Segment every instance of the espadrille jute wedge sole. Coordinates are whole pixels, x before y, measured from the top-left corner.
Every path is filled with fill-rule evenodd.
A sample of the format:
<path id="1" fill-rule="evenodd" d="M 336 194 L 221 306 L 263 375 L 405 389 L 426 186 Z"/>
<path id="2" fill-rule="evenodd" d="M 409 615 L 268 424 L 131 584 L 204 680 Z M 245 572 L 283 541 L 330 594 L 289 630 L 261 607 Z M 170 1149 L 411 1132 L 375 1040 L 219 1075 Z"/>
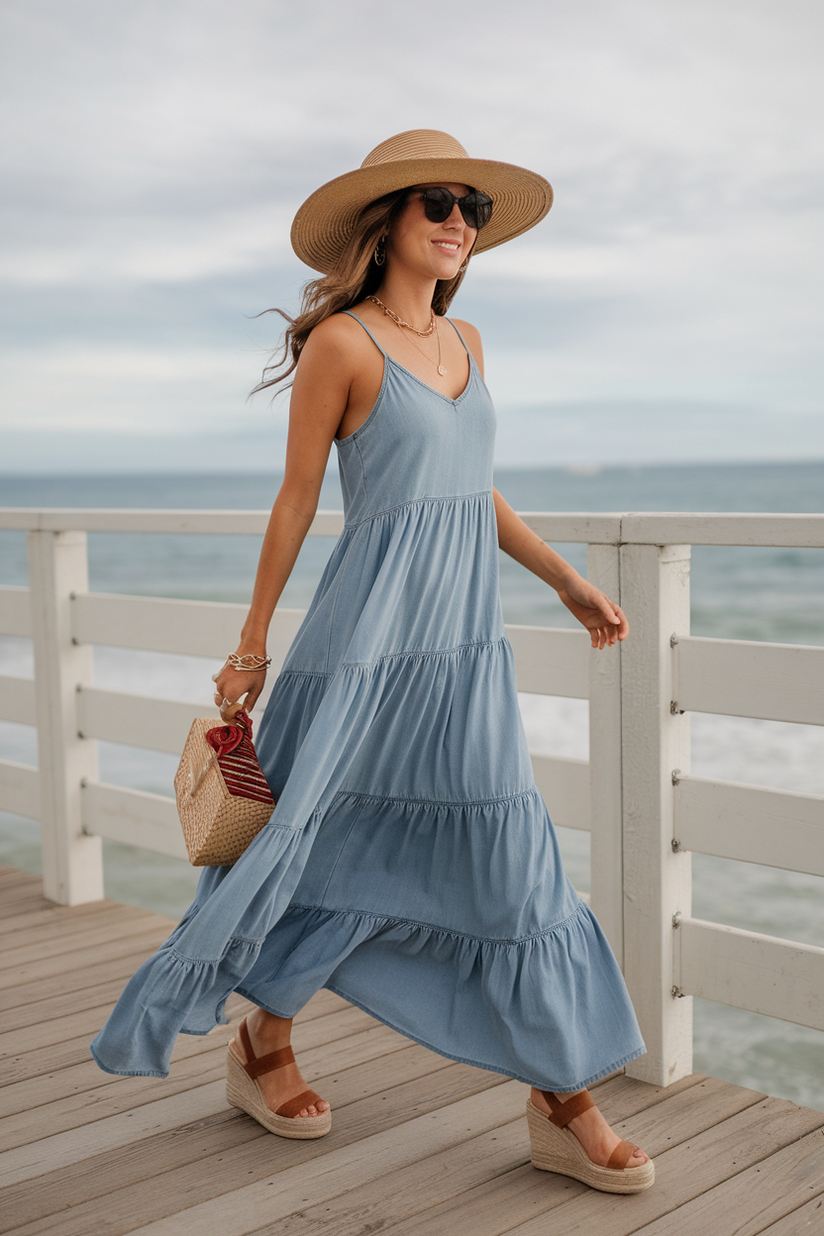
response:
<path id="1" fill-rule="evenodd" d="M 631 1194 L 645 1190 L 653 1184 L 655 1175 L 654 1163 L 650 1160 L 636 1167 L 626 1166 L 636 1147 L 622 1140 L 613 1153 L 607 1166 L 601 1166 L 592 1162 L 575 1135 L 566 1125 L 559 1126 L 558 1120 L 570 1120 L 593 1103 L 579 1104 L 574 1112 L 556 1116 L 555 1120 L 537 1109 L 530 1099 L 527 1103 L 527 1117 L 530 1136 L 532 1164 L 537 1168 L 574 1178 L 597 1190 L 618 1194 Z M 562 1104 L 555 1100 L 559 1109 L 572 1106 L 572 1101 Z"/>
<path id="2" fill-rule="evenodd" d="M 250 1115 L 269 1131 L 282 1137 L 305 1140 L 321 1137 L 331 1130 L 332 1114 L 329 1110 L 315 1117 L 301 1117 L 296 1113 L 320 1100 L 313 1090 L 305 1090 L 273 1111 L 267 1106 L 255 1079 L 263 1074 L 288 1065 L 296 1059 L 290 1046 L 263 1057 L 254 1056 L 244 1018 L 238 1032 L 246 1057 L 246 1064 L 241 1060 L 236 1048 L 234 1039 L 230 1041 L 227 1054 L 227 1099 L 230 1104 Z"/>

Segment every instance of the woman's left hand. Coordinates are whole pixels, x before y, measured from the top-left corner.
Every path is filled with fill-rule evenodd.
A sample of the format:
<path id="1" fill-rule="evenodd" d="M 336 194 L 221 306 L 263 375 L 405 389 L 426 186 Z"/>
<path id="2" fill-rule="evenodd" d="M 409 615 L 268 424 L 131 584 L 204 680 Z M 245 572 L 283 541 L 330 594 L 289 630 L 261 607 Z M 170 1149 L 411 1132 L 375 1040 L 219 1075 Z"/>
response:
<path id="1" fill-rule="evenodd" d="M 561 600 L 575 617 L 589 631 L 592 647 L 600 650 L 626 638 L 629 632 L 629 624 L 621 608 L 597 588 L 579 576 L 557 591 Z"/>

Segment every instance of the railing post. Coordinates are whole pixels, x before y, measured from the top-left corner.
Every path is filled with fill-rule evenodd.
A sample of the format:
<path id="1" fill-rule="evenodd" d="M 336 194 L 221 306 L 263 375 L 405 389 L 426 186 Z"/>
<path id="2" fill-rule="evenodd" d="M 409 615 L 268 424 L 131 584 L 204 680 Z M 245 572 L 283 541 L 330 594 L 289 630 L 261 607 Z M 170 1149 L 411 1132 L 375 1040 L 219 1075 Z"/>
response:
<path id="1" fill-rule="evenodd" d="M 692 998 L 679 998 L 674 986 L 674 937 L 678 916 L 691 914 L 691 855 L 673 847 L 673 770 L 689 771 L 689 715 L 680 715 L 673 680 L 672 633 L 689 634 L 689 546 L 626 544 L 621 549 L 621 602 L 632 627 L 621 653 L 623 771 L 624 972 L 649 1053 L 627 1066 L 628 1075 L 659 1085 L 667 1085 L 692 1072 Z"/>
<path id="2" fill-rule="evenodd" d="M 92 649 L 72 642 L 70 609 L 72 594 L 88 591 L 86 533 L 34 531 L 28 537 L 40 789 L 44 895 L 51 900 L 68 906 L 103 898 L 102 844 L 100 838 L 83 835 L 81 820 L 81 791 L 83 779 L 97 780 L 97 744 L 77 733 L 77 690 L 92 679 Z"/>
<path id="3" fill-rule="evenodd" d="M 623 851 L 621 718 L 621 645 L 614 648 L 590 652 L 589 739 L 591 813 L 591 906 L 611 945 L 619 963 L 623 968 Z M 587 550 L 587 578 L 620 605 L 620 550 L 618 545 L 590 544 Z"/>

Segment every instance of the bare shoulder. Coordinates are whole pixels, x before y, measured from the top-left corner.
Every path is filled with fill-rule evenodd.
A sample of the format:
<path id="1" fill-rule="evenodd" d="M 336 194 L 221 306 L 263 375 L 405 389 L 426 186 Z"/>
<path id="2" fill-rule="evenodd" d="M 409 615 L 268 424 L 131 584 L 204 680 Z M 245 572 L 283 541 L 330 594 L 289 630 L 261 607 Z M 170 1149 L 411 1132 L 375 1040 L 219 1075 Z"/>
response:
<path id="1" fill-rule="evenodd" d="M 473 356 L 479 369 L 483 374 L 483 347 L 480 333 L 476 327 L 467 321 L 454 318 L 452 320 L 459 331 Z"/>
<path id="2" fill-rule="evenodd" d="M 318 324 L 311 332 L 306 342 L 305 350 L 309 349 L 314 360 L 334 360 L 339 363 L 349 358 L 357 358 L 361 352 L 365 351 L 364 342 L 368 345 L 368 337 L 362 327 L 345 313 L 335 313 Z"/>

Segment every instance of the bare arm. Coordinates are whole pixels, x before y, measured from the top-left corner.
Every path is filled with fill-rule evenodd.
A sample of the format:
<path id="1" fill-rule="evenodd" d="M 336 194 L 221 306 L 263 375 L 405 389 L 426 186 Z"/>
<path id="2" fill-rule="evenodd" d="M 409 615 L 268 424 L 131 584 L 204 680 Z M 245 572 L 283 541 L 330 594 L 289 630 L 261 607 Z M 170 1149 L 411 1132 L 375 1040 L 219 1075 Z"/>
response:
<path id="1" fill-rule="evenodd" d="M 500 548 L 557 591 L 564 604 L 589 632 L 592 646 L 599 649 L 626 638 L 629 632 L 628 622 L 620 607 L 587 581 L 528 527 L 497 491 L 493 490 Z M 457 324 L 483 376 L 483 355 L 480 333 L 470 323 L 458 320 Z"/>
<path id="2" fill-rule="evenodd" d="M 592 584 L 588 583 L 572 566 L 528 527 L 497 491 L 493 489 L 500 547 L 513 558 L 557 591 L 561 600 L 589 632 L 593 648 L 601 649 L 627 637 L 630 628 L 623 611 Z"/>
<path id="3" fill-rule="evenodd" d="M 313 519 L 333 439 L 346 409 L 349 393 L 351 366 L 340 325 L 329 320 L 313 331 L 304 348 L 295 376 L 290 403 L 289 423 L 284 480 L 275 501 L 263 541 L 249 613 L 244 624 L 237 653 L 265 654 L 269 624 Z M 217 694 L 233 703 L 245 695 L 245 708 L 252 710 L 266 681 L 263 671 L 244 672 L 225 666 L 216 679 Z"/>

